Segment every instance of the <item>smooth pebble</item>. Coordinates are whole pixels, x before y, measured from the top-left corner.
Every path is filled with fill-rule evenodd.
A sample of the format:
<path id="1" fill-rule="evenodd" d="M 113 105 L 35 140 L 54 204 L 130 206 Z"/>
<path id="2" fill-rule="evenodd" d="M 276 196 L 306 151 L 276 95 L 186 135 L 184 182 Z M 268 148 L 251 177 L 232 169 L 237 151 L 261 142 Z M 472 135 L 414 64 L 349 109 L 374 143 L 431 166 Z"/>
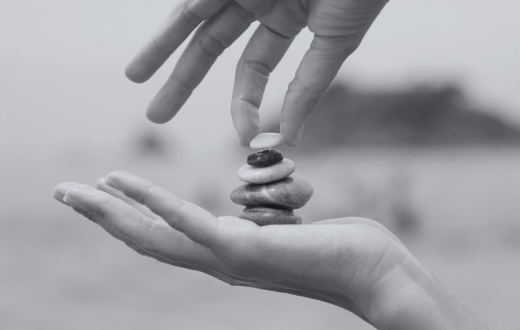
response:
<path id="1" fill-rule="evenodd" d="M 266 167 L 255 167 L 247 164 L 243 166 L 239 169 L 238 174 L 239 179 L 245 182 L 256 184 L 260 184 L 269 183 L 280 180 L 288 176 L 294 172 L 295 166 L 294 162 L 289 159 L 283 159 L 283 160 L 273 165 Z"/>
<path id="2" fill-rule="evenodd" d="M 301 217 L 288 210 L 279 209 L 264 207 L 254 207 L 250 208 L 248 207 L 243 210 L 239 215 L 239 219 L 240 218 L 252 221 L 261 226 L 276 224 L 301 224 L 302 220 Z"/>
<path id="3" fill-rule="evenodd" d="M 233 190 L 230 197 L 233 203 L 249 207 L 267 207 L 272 206 L 277 208 L 296 209 L 303 207 L 311 197 L 313 193 L 313 188 L 303 177 L 296 175 L 292 175 L 281 180 L 274 182 L 260 185 L 256 184 L 245 184 L 238 187 Z"/>
<path id="4" fill-rule="evenodd" d="M 260 149 L 271 148 L 281 144 L 282 140 L 281 134 L 279 133 L 261 133 L 256 136 L 252 139 L 250 143 L 250 147 L 254 149 Z"/>
<path id="5" fill-rule="evenodd" d="M 273 165 L 283 160 L 283 156 L 281 152 L 275 149 L 267 148 L 269 149 L 264 149 L 254 153 L 250 154 L 247 158 L 247 164 L 252 166 L 259 167 L 265 167 Z"/>

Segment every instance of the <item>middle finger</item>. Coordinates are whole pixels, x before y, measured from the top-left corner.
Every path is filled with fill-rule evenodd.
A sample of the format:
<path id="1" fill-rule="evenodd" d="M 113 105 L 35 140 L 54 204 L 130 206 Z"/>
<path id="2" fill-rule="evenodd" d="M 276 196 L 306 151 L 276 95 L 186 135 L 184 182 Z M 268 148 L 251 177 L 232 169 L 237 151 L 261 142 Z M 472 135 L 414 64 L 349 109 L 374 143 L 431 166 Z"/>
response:
<path id="1" fill-rule="evenodd" d="M 255 19 L 253 15 L 245 10 L 233 0 L 216 15 L 199 27 L 197 31 L 181 56 L 168 80 L 151 102 L 148 108 L 147 115 L 150 120 L 157 123 L 164 123 L 173 118 L 190 96 L 193 91 L 200 83 L 216 60 L 250 25 Z"/>

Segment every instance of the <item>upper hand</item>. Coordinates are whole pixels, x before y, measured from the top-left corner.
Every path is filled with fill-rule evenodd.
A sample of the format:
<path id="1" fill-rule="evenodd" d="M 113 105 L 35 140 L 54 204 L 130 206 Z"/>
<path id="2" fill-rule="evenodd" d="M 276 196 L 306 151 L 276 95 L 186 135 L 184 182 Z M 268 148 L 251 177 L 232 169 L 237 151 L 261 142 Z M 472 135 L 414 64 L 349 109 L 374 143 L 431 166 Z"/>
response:
<path id="1" fill-rule="evenodd" d="M 149 105 L 147 116 L 152 122 L 163 123 L 171 119 L 183 105 L 204 77 L 218 56 L 228 47 L 256 20 L 261 23 L 247 45 L 237 66 L 231 111 L 233 122 L 243 146 L 248 146 L 251 140 L 259 131 L 259 109 L 269 76 L 279 62 L 298 33 L 307 25 L 314 34 L 314 39 L 303 59 L 286 94 L 280 117 L 280 127 L 284 143 L 291 147 L 298 146 L 305 121 L 322 97 L 344 61 L 359 45 L 368 29 L 388 0 L 181 0 L 181 4 L 171 13 L 159 30 L 128 64 L 125 75 L 134 82 L 143 82 L 150 78 L 196 27 L 202 23 L 186 48 L 169 79 Z"/>
<path id="2" fill-rule="evenodd" d="M 139 253 L 173 265 L 201 271 L 233 285 L 246 286 L 294 294 L 324 301 L 347 309 L 376 326 L 388 306 L 395 308 L 399 301 L 399 290 L 418 284 L 425 275 L 425 270 L 393 234 L 376 222 L 361 218 L 345 218 L 322 221 L 307 225 L 273 225 L 261 227 L 252 222 L 229 216 L 216 217 L 198 206 L 182 200 L 163 189 L 143 179 L 124 172 L 114 172 L 97 181 L 97 188 L 74 183 L 63 183 L 55 188 L 54 197 L 101 226 L 109 233 Z"/>

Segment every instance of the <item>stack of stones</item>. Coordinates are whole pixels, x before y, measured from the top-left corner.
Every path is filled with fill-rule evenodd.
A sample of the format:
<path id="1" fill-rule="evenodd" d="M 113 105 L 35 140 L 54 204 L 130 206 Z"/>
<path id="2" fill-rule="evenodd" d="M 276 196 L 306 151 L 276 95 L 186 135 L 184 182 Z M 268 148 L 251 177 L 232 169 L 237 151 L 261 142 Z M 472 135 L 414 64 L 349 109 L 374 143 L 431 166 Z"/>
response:
<path id="1" fill-rule="evenodd" d="M 291 175 L 295 169 L 294 162 L 283 157 L 282 153 L 276 149 L 268 148 L 251 154 L 247 158 L 247 164 L 241 167 L 238 172 L 239 179 L 247 183 L 236 188 L 231 194 L 231 200 L 236 204 L 246 206 L 238 217 L 252 221 L 261 226 L 273 224 L 301 224 L 301 218 L 292 211 L 304 206 L 312 196 L 313 190 L 309 183 L 302 177 L 297 175 Z"/>

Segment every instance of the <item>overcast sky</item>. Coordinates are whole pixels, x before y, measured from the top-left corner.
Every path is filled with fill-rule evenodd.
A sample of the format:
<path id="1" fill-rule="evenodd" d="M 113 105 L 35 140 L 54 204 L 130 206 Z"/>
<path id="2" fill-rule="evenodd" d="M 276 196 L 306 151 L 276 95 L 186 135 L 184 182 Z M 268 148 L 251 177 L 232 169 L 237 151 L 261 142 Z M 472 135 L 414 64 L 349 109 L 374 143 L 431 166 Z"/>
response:
<path id="1" fill-rule="evenodd" d="M 229 113 L 229 108 L 235 65 L 251 33 L 252 28 L 224 54 L 175 120 L 165 125 L 155 125 L 147 122 L 143 114 L 147 104 L 167 77 L 180 51 L 147 83 L 139 85 L 127 81 L 123 73 L 126 62 L 148 38 L 175 4 L 175 1 L 102 0 L 0 0 L 0 151 L 7 152 L 21 150 L 43 155 L 68 143 L 89 143 L 100 146 L 116 145 L 136 130 L 153 128 L 199 148 L 229 145 L 234 135 Z M 508 0 L 483 1 L 467 0 L 391 0 L 369 32 L 360 48 L 342 67 L 339 77 L 366 87 L 401 87 L 420 81 L 458 81 L 464 84 L 468 93 L 478 101 L 498 106 L 504 114 L 520 123 L 520 21 L 518 17 L 520 3 Z M 313 36 L 306 30 L 300 34 L 283 61 L 272 75 L 263 105 L 264 109 L 279 110 L 288 83 L 292 79 L 298 63 Z"/>

